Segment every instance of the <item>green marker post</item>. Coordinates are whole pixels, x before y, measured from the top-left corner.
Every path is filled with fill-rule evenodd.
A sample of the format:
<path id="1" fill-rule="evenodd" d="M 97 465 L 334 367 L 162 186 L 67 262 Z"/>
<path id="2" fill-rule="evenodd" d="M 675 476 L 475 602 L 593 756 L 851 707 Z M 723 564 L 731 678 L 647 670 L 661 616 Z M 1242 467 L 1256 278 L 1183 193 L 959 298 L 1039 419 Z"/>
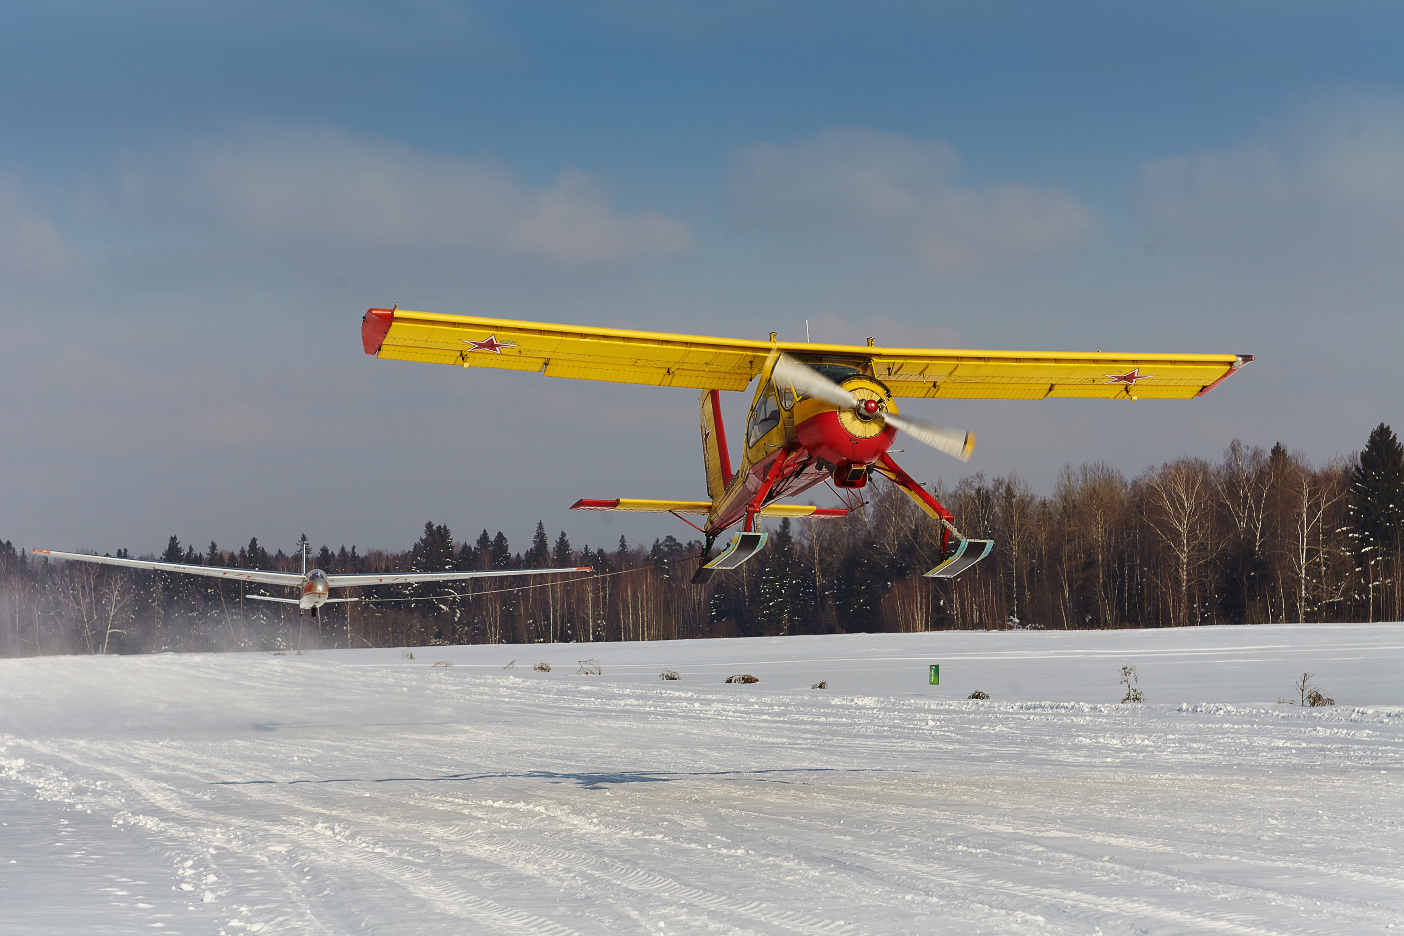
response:
<path id="1" fill-rule="evenodd" d="M 939 664 L 931 664 L 929 667 L 929 685 L 939 685 Z"/>

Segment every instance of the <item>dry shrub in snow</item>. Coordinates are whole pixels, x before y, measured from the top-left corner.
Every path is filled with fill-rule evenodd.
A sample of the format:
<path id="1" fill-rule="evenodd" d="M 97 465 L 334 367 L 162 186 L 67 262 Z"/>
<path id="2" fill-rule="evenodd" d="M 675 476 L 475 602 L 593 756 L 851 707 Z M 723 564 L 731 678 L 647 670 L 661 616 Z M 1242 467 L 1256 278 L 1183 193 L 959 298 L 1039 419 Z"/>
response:
<path id="1" fill-rule="evenodd" d="M 1139 678 L 1137 670 L 1134 666 L 1122 666 L 1120 684 L 1126 687 L 1126 693 L 1121 702 L 1126 703 L 1137 703 L 1144 702 L 1144 697 L 1142 692 L 1138 687 Z"/>
<path id="2" fill-rule="evenodd" d="M 1336 704 L 1334 698 L 1327 696 L 1319 690 L 1314 688 L 1307 693 L 1306 700 L 1308 705 L 1313 707 L 1320 706 L 1333 706 Z"/>
<path id="3" fill-rule="evenodd" d="M 451 667 L 453 664 L 449 661 L 439 660 L 441 661 L 436 661 L 431 665 L 436 668 L 441 667 Z"/>
<path id="4" fill-rule="evenodd" d="M 666 670 L 660 673 L 660 679 L 665 680 L 680 680 L 680 675 L 677 671 L 671 670 Z"/>
<path id="5" fill-rule="evenodd" d="M 810 686 L 813 689 L 827 689 L 827 680 L 822 680 Z"/>
<path id="6" fill-rule="evenodd" d="M 1279 697 L 1277 701 L 1281 704 L 1295 704 L 1312 707 L 1325 706 L 1332 706 L 1336 704 L 1334 698 L 1328 696 L 1317 687 L 1312 685 L 1313 674 L 1304 671 L 1300 678 L 1294 682 L 1294 688 L 1299 692 L 1299 700 L 1295 701 Z"/>
<path id="7" fill-rule="evenodd" d="M 416 659 L 412 651 L 408 649 L 404 649 L 406 650 L 402 650 L 401 658 L 404 659 L 411 660 Z"/>
<path id="8" fill-rule="evenodd" d="M 738 683 L 749 684 L 759 682 L 759 678 L 749 674 L 739 674 L 726 678 L 725 683 Z"/>
<path id="9" fill-rule="evenodd" d="M 550 664 L 543 661 L 544 662 L 539 662 L 533 666 L 534 671 L 546 672 L 550 672 L 551 668 Z"/>
<path id="10" fill-rule="evenodd" d="M 974 690 L 968 697 L 968 699 L 975 700 L 986 700 L 990 698 L 989 694 L 980 690 Z"/>
<path id="11" fill-rule="evenodd" d="M 577 675 L 602 675 L 602 669 L 599 663 L 593 659 L 588 660 L 578 661 L 579 667 L 577 671 Z"/>

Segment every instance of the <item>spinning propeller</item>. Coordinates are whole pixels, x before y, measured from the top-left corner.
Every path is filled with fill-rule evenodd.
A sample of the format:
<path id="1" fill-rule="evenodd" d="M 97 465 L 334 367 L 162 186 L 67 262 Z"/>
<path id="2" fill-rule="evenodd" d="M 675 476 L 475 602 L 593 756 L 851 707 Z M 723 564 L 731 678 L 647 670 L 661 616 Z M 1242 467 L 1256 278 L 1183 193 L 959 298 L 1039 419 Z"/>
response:
<path id="1" fill-rule="evenodd" d="M 973 448 L 974 434 L 960 430 L 929 424 L 892 413 L 877 400 L 861 400 L 837 383 L 810 367 L 782 353 L 772 370 L 772 377 L 777 383 L 789 385 L 799 394 L 816 398 L 853 412 L 863 419 L 875 418 L 925 444 L 963 461 L 969 460 Z"/>

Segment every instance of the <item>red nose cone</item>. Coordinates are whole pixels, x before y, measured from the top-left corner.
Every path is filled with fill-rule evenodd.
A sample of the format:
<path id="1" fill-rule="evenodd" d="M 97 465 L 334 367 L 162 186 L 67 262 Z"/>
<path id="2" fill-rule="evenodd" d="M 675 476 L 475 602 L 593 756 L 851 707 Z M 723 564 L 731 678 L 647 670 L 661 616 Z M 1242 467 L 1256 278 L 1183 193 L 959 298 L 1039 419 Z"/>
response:
<path id="1" fill-rule="evenodd" d="M 879 403 L 875 400 L 867 400 L 862 403 L 864 411 L 870 415 L 876 413 L 879 408 Z"/>

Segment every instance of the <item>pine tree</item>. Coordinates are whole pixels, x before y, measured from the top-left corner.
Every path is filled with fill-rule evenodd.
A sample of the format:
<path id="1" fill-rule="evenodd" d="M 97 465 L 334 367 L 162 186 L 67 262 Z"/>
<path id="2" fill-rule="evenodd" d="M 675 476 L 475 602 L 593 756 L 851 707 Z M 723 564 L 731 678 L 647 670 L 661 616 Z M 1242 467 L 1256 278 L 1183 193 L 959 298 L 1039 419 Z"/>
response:
<path id="1" fill-rule="evenodd" d="M 551 556 L 550 544 L 542 521 L 538 521 L 531 546 L 525 555 L 525 562 L 528 568 L 544 568 L 549 564 Z"/>
<path id="2" fill-rule="evenodd" d="M 161 557 L 161 561 L 171 563 L 180 563 L 184 561 L 185 553 L 180 544 L 177 536 L 172 535 L 169 540 L 166 548 Z"/>
<path id="3" fill-rule="evenodd" d="M 552 553 L 553 564 L 558 567 L 570 567 L 575 563 L 570 543 L 564 530 L 562 530 L 555 543 Z"/>
<path id="4" fill-rule="evenodd" d="M 1350 475 L 1347 506 L 1351 538 L 1354 543 L 1358 568 L 1364 573 L 1368 591 L 1368 618 L 1374 621 L 1376 614 L 1376 590 L 1382 584 L 1380 568 L 1383 559 L 1399 556 L 1404 538 L 1404 448 L 1387 424 L 1381 423 L 1371 433 Z"/>
<path id="5" fill-rule="evenodd" d="M 779 527 L 770 537 L 760 581 L 760 605 L 756 616 L 761 634 L 768 635 L 787 635 L 798 630 L 800 607 L 799 569 L 796 557 L 790 519 L 784 518 Z"/>
<path id="6" fill-rule="evenodd" d="M 306 559 L 310 559 L 310 540 L 304 532 L 300 536 L 297 542 L 295 551 L 299 558 L 296 569 L 300 570 L 304 568 L 303 564 Z"/>
<path id="7" fill-rule="evenodd" d="M 446 525 L 435 525 L 431 522 L 426 522 L 422 536 L 412 547 L 411 569 L 420 572 L 430 572 L 451 571 L 454 567 L 454 557 L 452 537 L 450 530 Z"/>
<path id="8" fill-rule="evenodd" d="M 512 556 L 508 541 L 503 532 L 498 531 L 495 537 L 490 541 L 489 550 L 493 568 L 501 569 L 510 567 Z"/>
<path id="9" fill-rule="evenodd" d="M 1404 448 L 1388 425 L 1381 423 L 1371 433 L 1357 463 L 1350 472 L 1348 513 L 1353 536 L 1361 553 L 1398 549 L 1401 535 L 1404 531 Z"/>
<path id="10" fill-rule="evenodd" d="M 261 547 L 256 538 L 252 537 L 245 551 L 240 551 L 245 553 L 245 567 L 257 569 L 268 569 L 270 564 L 270 558 L 266 550 Z"/>

